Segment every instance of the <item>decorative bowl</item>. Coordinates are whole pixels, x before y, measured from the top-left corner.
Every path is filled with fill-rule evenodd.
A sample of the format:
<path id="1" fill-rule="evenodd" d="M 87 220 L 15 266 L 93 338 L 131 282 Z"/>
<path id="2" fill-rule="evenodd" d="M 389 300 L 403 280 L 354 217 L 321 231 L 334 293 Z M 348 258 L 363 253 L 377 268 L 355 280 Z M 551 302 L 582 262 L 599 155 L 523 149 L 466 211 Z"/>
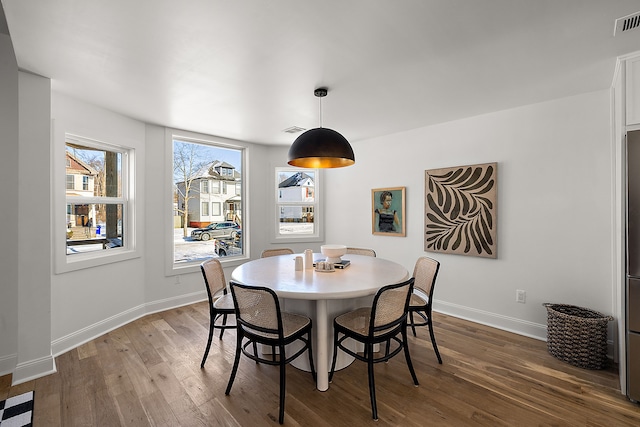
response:
<path id="1" fill-rule="evenodd" d="M 341 260 L 341 256 L 346 255 L 347 247 L 344 245 L 334 245 L 331 244 L 327 245 L 321 245 L 321 253 L 327 258 L 326 261 L 330 263 L 339 263 Z"/>

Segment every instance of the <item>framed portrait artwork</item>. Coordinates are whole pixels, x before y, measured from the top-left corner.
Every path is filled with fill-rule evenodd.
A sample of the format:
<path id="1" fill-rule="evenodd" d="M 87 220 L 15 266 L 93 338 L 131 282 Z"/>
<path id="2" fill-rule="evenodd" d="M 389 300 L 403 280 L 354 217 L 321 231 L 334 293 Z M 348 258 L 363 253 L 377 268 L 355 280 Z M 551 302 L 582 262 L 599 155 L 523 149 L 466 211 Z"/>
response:
<path id="1" fill-rule="evenodd" d="M 425 231 L 424 250 L 434 252 L 491 258 L 497 258 L 497 163 L 490 163 L 425 170 Z"/>
<path id="2" fill-rule="evenodd" d="M 374 235 L 397 236 L 402 237 L 406 236 L 405 200 L 405 187 L 388 188 L 372 189 L 372 232 Z"/>

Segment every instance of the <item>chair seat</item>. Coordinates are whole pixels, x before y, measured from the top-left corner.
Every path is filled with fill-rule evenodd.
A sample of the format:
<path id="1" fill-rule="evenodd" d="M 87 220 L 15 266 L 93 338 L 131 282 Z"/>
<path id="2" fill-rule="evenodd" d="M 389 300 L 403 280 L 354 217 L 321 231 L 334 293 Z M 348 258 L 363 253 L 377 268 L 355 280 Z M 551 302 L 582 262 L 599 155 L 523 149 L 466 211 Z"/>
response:
<path id="1" fill-rule="evenodd" d="M 363 336 L 367 336 L 371 315 L 371 307 L 362 307 L 336 317 L 335 322 L 339 325 L 349 330 L 357 333 Z"/>
<path id="2" fill-rule="evenodd" d="M 283 325 L 283 336 L 285 340 L 297 333 L 309 325 L 310 321 L 308 317 L 301 315 L 285 312 L 281 312 Z M 256 335 L 272 339 L 277 339 L 277 334 L 262 332 L 249 327 L 245 327 L 246 330 Z"/>
<path id="3" fill-rule="evenodd" d="M 339 316 L 335 318 L 336 324 L 357 334 L 363 337 L 367 337 L 368 333 L 371 316 L 371 307 L 362 307 Z M 379 336 L 385 334 L 389 329 L 379 330 L 374 332 L 374 336 Z"/>
<path id="4" fill-rule="evenodd" d="M 414 289 L 414 293 L 411 295 L 410 300 L 410 307 L 421 306 L 426 306 L 428 302 L 428 296 L 416 289 Z"/>
<path id="5" fill-rule="evenodd" d="M 229 311 L 233 312 L 234 308 L 234 304 L 233 302 L 232 295 L 229 293 L 222 295 L 216 299 L 214 303 L 214 307 L 218 310 L 222 310 Z"/>

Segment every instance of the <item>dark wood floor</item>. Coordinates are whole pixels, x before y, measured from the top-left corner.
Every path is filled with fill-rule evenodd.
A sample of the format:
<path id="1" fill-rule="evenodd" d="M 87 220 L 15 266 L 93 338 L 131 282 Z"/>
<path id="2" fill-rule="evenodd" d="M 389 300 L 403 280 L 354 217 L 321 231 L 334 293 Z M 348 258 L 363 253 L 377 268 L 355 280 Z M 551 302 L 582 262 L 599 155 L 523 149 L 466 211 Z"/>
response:
<path id="1" fill-rule="evenodd" d="M 277 425 L 278 401 L 278 368 L 256 364 L 243 357 L 231 396 L 225 396 L 224 391 L 233 357 L 235 332 L 227 332 L 221 342 L 215 337 L 205 370 L 199 368 L 208 330 L 208 308 L 205 302 L 146 316 L 56 358 L 58 373 L 12 387 L 9 376 L 0 377 L 0 399 L 35 389 L 34 426 L 250 426 Z M 591 371 L 573 367 L 549 355 L 543 342 L 435 313 L 435 330 L 444 364 L 438 364 L 424 328 L 420 329 L 417 338 L 411 338 L 410 347 L 420 386 L 414 387 L 402 354 L 386 364 L 375 365 L 379 419 L 376 426 L 539 426 L 640 426 L 640 406 L 629 402 L 619 391 L 617 372 L 614 367 L 607 370 Z M 285 426 L 352 426 L 372 425 L 365 364 L 355 361 L 350 367 L 336 373 L 328 392 L 316 391 L 310 374 L 288 366 Z"/>

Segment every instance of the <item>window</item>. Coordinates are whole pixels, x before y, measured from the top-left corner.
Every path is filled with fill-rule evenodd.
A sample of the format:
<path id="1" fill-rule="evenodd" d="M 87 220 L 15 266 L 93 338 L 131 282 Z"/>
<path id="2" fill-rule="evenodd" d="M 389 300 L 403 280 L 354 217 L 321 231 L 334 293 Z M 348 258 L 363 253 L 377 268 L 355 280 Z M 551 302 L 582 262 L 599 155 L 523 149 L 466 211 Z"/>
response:
<path id="1" fill-rule="evenodd" d="M 65 211 L 55 215 L 64 215 L 64 221 L 66 237 L 64 241 L 64 255 L 56 254 L 56 266 L 58 271 L 68 271 L 133 257 L 135 250 L 131 236 L 133 213 L 133 203 L 129 198 L 131 181 L 130 170 L 133 154 L 133 149 L 113 145 L 78 136 L 67 134 L 65 144 L 65 166 L 66 174 L 64 196 Z M 75 181 L 83 183 L 80 190 L 74 186 Z"/>
<path id="2" fill-rule="evenodd" d="M 198 266 L 202 261 L 213 256 L 223 256 L 227 259 L 245 258 L 243 227 L 243 194 L 227 194 L 227 185 L 239 186 L 243 176 L 244 148 L 208 140 L 199 135 L 196 139 L 190 135 L 167 134 L 167 143 L 171 148 L 172 168 L 173 172 L 171 201 L 175 204 L 177 217 L 171 221 L 171 267 L 166 273 L 174 274 L 179 270 Z"/>
<path id="3" fill-rule="evenodd" d="M 275 202 L 276 212 L 276 239 L 285 239 L 302 238 L 306 240 L 310 238 L 319 238 L 320 234 L 318 223 L 318 200 L 317 196 L 318 188 L 318 170 L 314 169 L 286 168 L 276 168 Z"/>
<path id="4" fill-rule="evenodd" d="M 212 215 L 216 216 L 220 216 L 221 214 L 221 203 L 219 202 L 213 202 L 212 205 Z"/>

